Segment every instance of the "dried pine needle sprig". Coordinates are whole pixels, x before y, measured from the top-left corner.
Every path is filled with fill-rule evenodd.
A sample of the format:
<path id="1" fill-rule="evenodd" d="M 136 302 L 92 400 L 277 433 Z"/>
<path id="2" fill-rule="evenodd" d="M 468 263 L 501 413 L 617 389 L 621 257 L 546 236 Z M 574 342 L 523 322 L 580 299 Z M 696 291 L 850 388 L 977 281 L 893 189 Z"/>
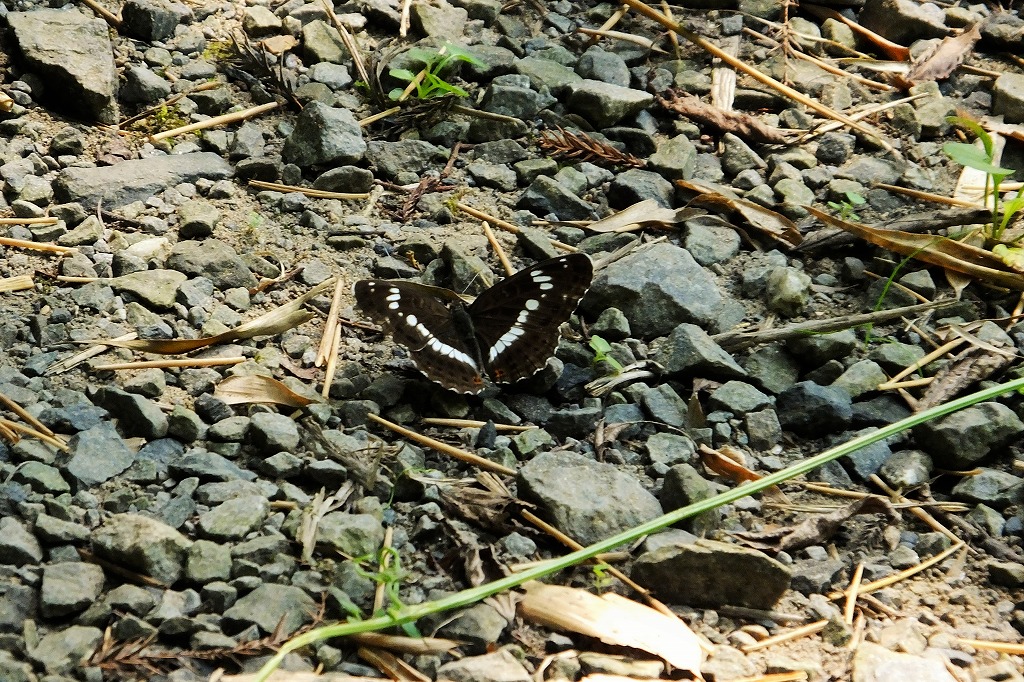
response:
<path id="1" fill-rule="evenodd" d="M 644 167 L 646 162 L 631 154 L 621 151 L 607 143 L 598 140 L 582 132 L 578 133 L 566 130 L 556 125 L 557 131 L 543 131 L 537 142 L 539 148 L 555 157 L 566 159 L 572 159 L 600 164 L 638 168 Z"/>

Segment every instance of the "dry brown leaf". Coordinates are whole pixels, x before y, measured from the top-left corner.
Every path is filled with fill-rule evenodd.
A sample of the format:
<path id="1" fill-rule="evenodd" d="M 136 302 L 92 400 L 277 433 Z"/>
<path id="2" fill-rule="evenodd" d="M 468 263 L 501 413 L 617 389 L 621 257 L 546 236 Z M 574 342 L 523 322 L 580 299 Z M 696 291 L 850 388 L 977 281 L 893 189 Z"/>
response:
<path id="1" fill-rule="evenodd" d="M 34 286 L 32 275 L 19 275 L 0 279 L 0 292 L 11 292 L 32 289 Z"/>
<path id="2" fill-rule="evenodd" d="M 376 632 L 369 632 L 350 635 L 348 638 L 362 645 L 402 653 L 415 654 L 415 655 L 447 652 L 465 643 L 459 640 L 425 637 L 415 638 Z"/>
<path id="3" fill-rule="evenodd" d="M 726 188 L 717 185 L 696 180 L 676 180 L 675 184 L 699 194 L 689 205 L 737 212 L 756 230 L 790 247 L 798 246 L 803 238 L 794 222 L 778 213 L 753 202 L 736 197 Z"/>
<path id="4" fill-rule="evenodd" d="M 390 679 L 399 682 L 430 682 L 431 678 L 421 673 L 404 661 L 388 651 L 371 647 L 362 646 L 356 651 L 362 659 L 382 672 Z"/>
<path id="5" fill-rule="evenodd" d="M 813 545 L 825 543 L 848 519 L 857 514 L 884 513 L 890 518 L 896 518 L 898 514 L 887 499 L 879 496 L 868 496 L 830 513 L 813 516 L 794 526 L 786 526 L 759 532 L 737 532 L 732 534 L 746 545 L 755 549 L 773 553 L 783 551 L 790 552 Z"/>
<path id="6" fill-rule="evenodd" d="M 1010 349 L 1002 352 L 981 347 L 971 347 L 957 355 L 951 363 L 941 369 L 935 376 L 922 397 L 915 406 L 915 411 L 919 412 L 948 401 L 964 392 L 968 388 L 978 382 L 998 374 L 1005 370 L 1015 359 L 1015 355 Z"/>
<path id="7" fill-rule="evenodd" d="M 92 341 L 92 343 L 125 348 L 159 354 L 182 354 L 212 345 L 261 336 L 273 336 L 293 328 L 313 318 L 314 314 L 303 309 L 304 304 L 321 293 L 334 286 L 334 277 L 318 285 L 298 298 L 256 318 L 215 336 L 196 339 L 141 339 L 122 341 L 113 339 Z"/>
<path id="8" fill-rule="evenodd" d="M 214 395 L 229 405 L 255 403 L 267 403 L 278 404 L 298 408 L 320 401 L 297 394 L 280 381 L 263 375 L 249 375 L 245 376 L 230 376 L 221 381 L 215 388 Z"/>
<path id="9" fill-rule="evenodd" d="M 704 654 L 696 635 L 680 620 L 665 615 L 649 607 L 612 593 L 596 596 L 585 590 L 534 582 L 524 584 L 526 595 L 519 605 L 519 613 L 525 619 L 551 628 L 575 632 L 599 639 L 608 644 L 628 647 L 645 651 L 661 658 L 676 668 L 687 671 L 699 679 Z"/>
<path id="10" fill-rule="evenodd" d="M 810 213 L 829 226 L 841 228 L 873 244 L 906 256 L 912 256 L 918 260 L 962 273 L 982 282 L 1015 290 L 1024 290 L 1024 275 L 1010 270 L 1002 261 L 989 251 L 938 236 L 926 234 L 916 234 L 894 230 L 885 230 L 838 219 L 810 206 L 804 206 Z"/>
<path id="11" fill-rule="evenodd" d="M 471 482 L 460 481 L 452 484 L 437 484 L 442 503 L 452 515 L 489 530 L 509 533 L 509 519 L 521 509 L 532 506 L 508 494 L 500 493 L 475 487 Z"/>
<path id="12" fill-rule="evenodd" d="M 787 144 L 791 139 L 783 130 L 769 126 L 749 114 L 735 111 L 728 111 L 704 102 L 696 96 L 669 90 L 664 97 L 657 95 L 656 100 L 664 108 L 715 128 L 722 132 L 729 132 L 750 141 L 768 144 Z"/>
<path id="13" fill-rule="evenodd" d="M 646 199 L 621 210 L 616 213 L 586 225 L 585 229 L 602 233 L 612 232 L 617 233 L 635 231 L 648 227 L 668 228 L 679 225 L 684 221 L 704 212 L 686 208 L 674 209 L 662 207 L 652 199 Z"/>
<path id="14" fill-rule="evenodd" d="M 902 87 L 908 88 L 919 83 L 941 80 L 949 76 L 968 56 L 981 36 L 980 29 L 980 23 L 976 23 L 971 28 L 956 36 L 944 38 L 933 50 L 924 54 L 915 62 L 906 76 L 897 79 Z"/>

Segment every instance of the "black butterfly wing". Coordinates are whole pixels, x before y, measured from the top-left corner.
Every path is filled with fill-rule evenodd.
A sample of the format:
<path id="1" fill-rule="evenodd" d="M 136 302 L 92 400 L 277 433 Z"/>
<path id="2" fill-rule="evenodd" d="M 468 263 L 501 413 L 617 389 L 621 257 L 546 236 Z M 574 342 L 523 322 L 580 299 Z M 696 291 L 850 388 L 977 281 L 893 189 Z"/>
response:
<path id="1" fill-rule="evenodd" d="M 558 340 L 558 327 L 568 319 L 591 284 L 593 267 L 588 255 L 574 253 L 542 261 L 499 282 L 479 296 L 469 308 L 483 361 L 491 378 L 500 383 L 511 383 L 533 375 L 542 367 L 553 352 Z"/>
<path id="2" fill-rule="evenodd" d="M 407 348 L 416 367 L 429 378 L 447 388 L 464 393 L 476 394 L 483 388 L 482 367 L 475 348 L 467 342 L 454 320 L 453 309 L 461 310 L 463 303 L 455 293 L 448 290 L 400 280 L 361 280 L 354 285 L 354 294 L 358 305 L 369 315 L 392 333 L 395 340 Z"/>

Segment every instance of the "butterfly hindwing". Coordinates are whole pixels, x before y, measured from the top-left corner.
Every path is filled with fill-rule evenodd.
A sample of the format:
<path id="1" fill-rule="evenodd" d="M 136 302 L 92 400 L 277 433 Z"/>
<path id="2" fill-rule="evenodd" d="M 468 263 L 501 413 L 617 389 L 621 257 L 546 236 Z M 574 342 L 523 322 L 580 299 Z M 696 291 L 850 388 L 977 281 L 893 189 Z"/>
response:
<path id="1" fill-rule="evenodd" d="M 591 261 L 586 255 L 577 253 L 548 259 L 506 278 L 481 294 L 470 307 L 469 311 L 478 338 L 483 361 L 491 377 L 499 383 L 511 383 L 533 375 L 542 367 L 553 352 L 558 340 L 558 327 L 568 319 L 589 287 L 593 272 Z"/>
<path id="2" fill-rule="evenodd" d="M 477 393 L 483 388 L 482 367 L 475 349 L 466 344 L 453 320 L 452 307 L 464 305 L 453 292 L 412 282 L 392 280 L 364 280 L 356 283 L 354 293 L 359 306 L 391 332 L 395 340 L 409 350 L 411 359 L 424 374 L 446 387 L 465 393 Z"/>

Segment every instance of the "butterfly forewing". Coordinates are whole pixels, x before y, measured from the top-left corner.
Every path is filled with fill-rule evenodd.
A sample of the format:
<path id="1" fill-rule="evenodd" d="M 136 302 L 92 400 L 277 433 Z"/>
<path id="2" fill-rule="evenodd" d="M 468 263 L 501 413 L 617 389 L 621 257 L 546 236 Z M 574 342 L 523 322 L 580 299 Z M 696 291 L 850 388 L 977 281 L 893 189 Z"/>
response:
<path id="1" fill-rule="evenodd" d="M 354 292 L 359 306 L 391 332 L 395 340 L 407 348 L 413 361 L 422 372 L 445 387 L 465 393 L 477 393 L 483 388 L 482 367 L 474 349 L 466 343 L 453 321 L 452 306 L 462 306 L 461 300 L 453 292 L 416 283 L 390 280 L 365 280 L 355 283 Z"/>
<path id="2" fill-rule="evenodd" d="M 591 260 L 585 254 L 571 254 L 546 260 L 506 278 L 481 294 L 468 309 L 480 344 L 480 352 L 489 374 L 496 382 L 509 383 L 531 376 L 541 368 L 552 354 L 557 343 L 559 326 L 568 319 L 589 287 L 593 272 Z"/>

